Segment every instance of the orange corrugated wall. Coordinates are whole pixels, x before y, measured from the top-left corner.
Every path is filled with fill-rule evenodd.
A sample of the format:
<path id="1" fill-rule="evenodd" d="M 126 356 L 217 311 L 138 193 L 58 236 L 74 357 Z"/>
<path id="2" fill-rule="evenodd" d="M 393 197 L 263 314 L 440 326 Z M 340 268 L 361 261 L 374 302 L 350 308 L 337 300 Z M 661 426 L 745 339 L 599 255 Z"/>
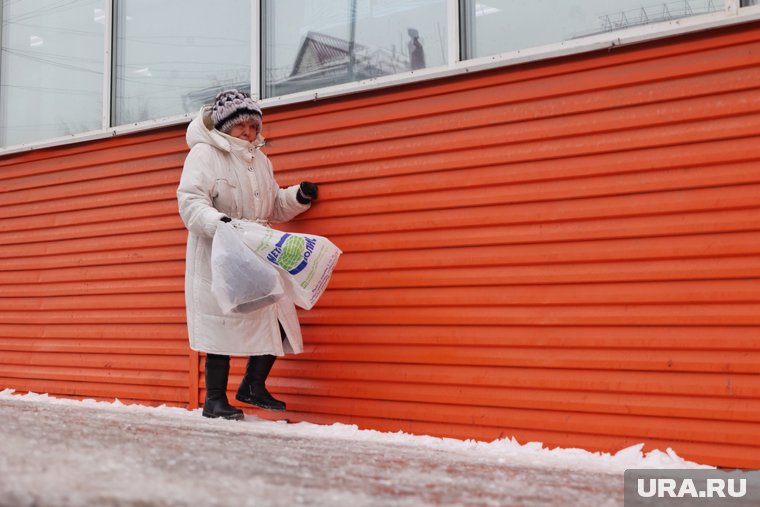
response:
<path id="1" fill-rule="evenodd" d="M 268 385 L 288 403 L 290 420 L 356 423 L 362 427 L 485 440 L 510 436 L 547 445 L 612 451 L 643 441 L 647 449 L 671 447 L 686 458 L 722 466 L 760 467 L 760 44 L 760 23 L 730 29 L 323 101 L 267 110 L 265 120 L 268 147 L 281 186 L 308 179 L 321 183 L 321 202 L 288 229 L 327 235 L 345 251 L 329 289 L 315 309 L 301 313 L 307 351 L 302 357 L 279 360 Z M 185 235 L 177 218 L 174 194 L 184 153 L 183 128 L 0 159 L 2 197 L 0 345 L 0 386 L 78 396 L 110 397 L 193 406 L 203 399 L 202 361 L 186 349 L 181 290 Z M 231 392 L 242 374 L 243 360 L 234 361 Z"/>
<path id="2" fill-rule="evenodd" d="M 185 239 L 174 195 L 187 148 L 180 132 L 172 130 L 55 149 L 42 150 L 0 159 L 0 356 L 0 386 L 68 396 L 187 406 L 197 395 L 197 373 L 190 374 L 190 361 L 199 359 L 190 355 L 187 345 L 183 289 Z"/>

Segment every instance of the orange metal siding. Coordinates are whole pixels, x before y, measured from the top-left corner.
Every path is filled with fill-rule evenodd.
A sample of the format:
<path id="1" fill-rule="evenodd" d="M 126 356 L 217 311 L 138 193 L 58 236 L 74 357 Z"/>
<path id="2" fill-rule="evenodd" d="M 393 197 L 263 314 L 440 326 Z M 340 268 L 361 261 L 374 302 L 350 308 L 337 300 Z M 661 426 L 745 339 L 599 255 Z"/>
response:
<path id="1" fill-rule="evenodd" d="M 307 353 L 277 362 L 269 386 L 288 403 L 290 420 L 355 423 L 363 427 L 484 440 L 510 436 L 557 446 L 613 451 L 643 441 L 649 449 L 671 447 L 687 458 L 724 466 L 760 467 L 760 115 L 760 23 L 747 26 L 307 104 L 266 111 L 267 148 L 282 186 L 308 179 L 321 183 L 319 204 L 287 229 L 327 235 L 345 251 L 329 288 L 315 309 L 301 313 Z M 158 132 L 0 159 L 0 260 L 0 386 L 62 394 L 195 406 L 204 397 L 201 358 L 186 349 L 182 289 L 185 234 L 177 217 L 174 193 L 185 151 L 181 127 Z M 243 359 L 234 360 L 230 391 L 243 375 Z"/>
<path id="2" fill-rule="evenodd" d="M 3 217 L 0 228 L 0 386 L 67 396 L 186 406 L 190 400 L 188 386 L 198 375 L 189 375 L 183 293 L 185 237 L 173 197 L 186 150 L 181 133 L 174 130 L 11 156 L 0 160 L 0 208 Z"/>
<path id="3" fill-rule="evenodd" d="M 365 427 L 484 439 L 508 436 L 555 445 L 612 451 L 644 440 L 649 448 L 670 446 L 689 458 L 720 465 L 760 466 L 760 171 L 760 26 L 755 26 L 462 77 L 307 106 L 285 107 L 267 114 L 268 151 L 283 185 L 308 178 L 322 183 L 320 203 L 296 224 L 297 229 L 327 235 L 345 251 L 330 288 L 316 308 L 303 314 L 307 355 L 279 362 L 270 385 L 288 401 L 292 419 L 353 422 Z"/>

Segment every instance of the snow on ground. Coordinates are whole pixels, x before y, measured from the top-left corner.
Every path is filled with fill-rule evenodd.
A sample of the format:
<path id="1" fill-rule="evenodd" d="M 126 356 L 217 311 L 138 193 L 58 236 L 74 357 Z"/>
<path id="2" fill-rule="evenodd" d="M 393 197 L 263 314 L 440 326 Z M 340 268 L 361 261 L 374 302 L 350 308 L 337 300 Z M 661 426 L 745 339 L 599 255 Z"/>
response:
<path id="1" fill-rule="evenodd" d="M 685 461 L 670 449 L 643 454 L 641 444 L 610 454 L 573 449 L 549 449 L 536 442 L 521 444 L 510 438 L 489 443 L 364 430 L 346 424 L 321 425 L 267 421 L 248 415 L 244 422 L 205 419 L 198 410 L 63 399 L 35 394 L 16 395 L 8 388 L 0 393 L 0 506 L 63 506 L 264 505 L 397 506 L 440 505 L 622 505 L 622 472 L 628 468 L 696 468 L 705 466 Z"/>
<path id="2" fill-rule="evenodd" d="M 637 444 L 612 454 L 586 451 L 581 449 L 547 448 L 538 442 L 520 443 L 513 439 L 503 439 L 491 442 L 465 441 L 455 439 L 413 435 L 404 433 L 386 433 L 373 430 L 360 430 L 357 426 L 337 423 L 332 425 L 320 425 L 304 422 L 293 424 L 264 420 L 248 415 L 246 421 L 227 423 L 237 430 L 255 433 L 270 433 L 274 435 L 310 438 L 330 438 L 414 446 L 445 451 L 470 453 L 493 456 L 538 466 L 564 466 L 604 472 L 622 472 L 630 468 L 682 469 L 687 468 L 707 468 L 703 465 L 683 460 L 670 447 L 664 452 L 657 450 L 642 454 L 643 444 Z M 16 396 L 11 388 L 0 392 L 0 400 L 7 399 L 39 402 L 48 405 L 58 405 L 94 407 L 115 412 L 148 414 L 196 420 L 201 416 L 201 409 L 191 410 L 166 406 L 152 407 L 137 405 L 125 405 L 117 400 L 111 403 L 92 400 L 76 400 L 50 397 L 46 394 L 30 393 Z"/>

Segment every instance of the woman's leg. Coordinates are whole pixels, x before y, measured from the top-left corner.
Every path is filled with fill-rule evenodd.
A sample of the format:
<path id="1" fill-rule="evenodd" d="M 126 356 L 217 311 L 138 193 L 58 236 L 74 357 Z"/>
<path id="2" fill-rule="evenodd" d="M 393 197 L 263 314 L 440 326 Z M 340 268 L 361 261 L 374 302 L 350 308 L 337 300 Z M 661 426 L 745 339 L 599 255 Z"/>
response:
<path id="1" fill-rule="evenodd" d="M 260 355 L 256 356 L 250 356 L 246 368 L 246 373 L 236 395 L 237 400 L 257 406 L 265 409 L 277 411 L 283 411 L 287 408 L 285 403 L 274 398 L 266 389 L 265 382 L 271 370 L 276 359 L 275 355 Z M 284 340 L 286 336 L 285 332 L 280 323 L 280 328 L 281 338 Z"/>
<path id="2" fill-rule="evenodd" d="M 232 419 L 239 420 L 244 418 L 244 414 L 242 410 L 232 407 L 229 403 L 226 394 L 227 389 L 230 365 L 230 357 L 225 355 L 207 354 L 205 365 L 206 397 L 203 408 L 203 417 Z"/>

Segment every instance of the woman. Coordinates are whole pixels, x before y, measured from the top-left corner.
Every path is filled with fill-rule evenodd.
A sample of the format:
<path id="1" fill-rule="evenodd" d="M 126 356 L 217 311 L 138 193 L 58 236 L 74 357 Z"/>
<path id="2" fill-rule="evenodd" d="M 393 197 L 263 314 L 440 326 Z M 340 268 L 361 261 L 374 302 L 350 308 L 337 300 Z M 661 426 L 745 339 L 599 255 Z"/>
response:
<path id="1" fill-rule="evenodd" d="M 309 208 L 313 200 L 317 198 L 317 186 L 309 181 L 280 190 L 273 176 L 272 164 L 259 148 L 263 143 L 261 136 L 262 112 L 248 94 L 233 89 L 219 92 L 212 106 L 205 106 L 187 129 L 186 140 L 191 149 L 185 161 L 177 194 L 180 214 L 188 232 L 185 290 L 190 347 L 194 350 L 207 353 L 205 366 L 206 396 L 203 411 L 205 417 L 233 419 L 243 419 L 243 412 L 229 405 L 226 393 L 231 355 L 249 356 L 244 377 L 235 399 L 270 410 L 285 410 L 285 403 L 272 397 L 265 387 L 265 381 L 278 355 L 302 352 L 302 339 L 294 304 L 286 295 L 276 303 L 250 313 L 224 315 L 210 291 L 211 277 L 210 255 L 213 236 L 219 223 L 242 218 L 264 224 L 286 222 Z"/>

